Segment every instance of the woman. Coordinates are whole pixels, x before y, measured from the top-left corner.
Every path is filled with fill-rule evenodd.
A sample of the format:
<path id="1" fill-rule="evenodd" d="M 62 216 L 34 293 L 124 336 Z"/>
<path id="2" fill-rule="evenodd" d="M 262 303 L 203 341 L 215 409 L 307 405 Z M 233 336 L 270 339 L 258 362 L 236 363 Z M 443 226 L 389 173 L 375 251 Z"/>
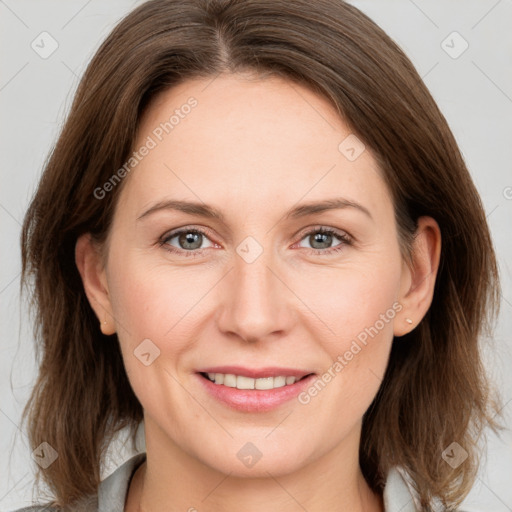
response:
<path id="1" fill-rule="evenodd" d="M 48 461 L 40 473 L 55 497 L 49 509 L 114 511 L 225 510 L 392 511 L 454 509 L 470 491 L 478 464 L 477 443 L 484 427 L 496 428 L 478 344 L 479 336 L 497 309 L 499 288 L 495 256 L 483 208 L 449 127 L 409 60 L 387 35 L 357 9 L 338 0 L 303 1 L 153 0 L 140 6 L 119 23 L 96 54 L 83 77 L 69 115 L 25 219 L 22 238 L 24 279 L 34 276 L 34 294 L 43 359 L 38 380 L 26 409 L 32 446 Z M 134 431 L 143 420 L 146 448 L 100 483 L 100 465 L 111 438 L 124 426 Z"/>

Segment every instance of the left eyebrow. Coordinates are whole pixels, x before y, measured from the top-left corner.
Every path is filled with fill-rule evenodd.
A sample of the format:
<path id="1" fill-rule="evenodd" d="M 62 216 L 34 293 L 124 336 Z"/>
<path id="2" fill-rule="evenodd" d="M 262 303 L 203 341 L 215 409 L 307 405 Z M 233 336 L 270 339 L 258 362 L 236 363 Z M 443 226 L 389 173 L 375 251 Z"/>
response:
<path id="1" fill-rule="evenodd" d="M 162 210 L 177 210 L 192 215 L 215 219 L 225 223 L 225 217 L 220 211 L 212 206 L 203 203 L 175 200 L 164 200 L 156 203 L 138 217 L 137 221 L 153 213 Z M 326 200 L 302 204 L 292 209 L 285 215 L 284 219 L 297 219 L 309 215 L 335 209 L 343 209 L 352 208 L 360 211 L 373 220 L 373 218 L 369 210 L 361 204 L 344 198 L 334 198 Z"/>
<path id="2" fill-rule="evenodd" d="M 372 220 L 374 220 L 369 210 L 361 204 L 344 198 L 339 197 L 322 201 L 303 204 L 296 207 L 286 214 L 285 219 L 293 218 L 294 219 L 317 213 L 335 209 L 340 209 L 353 208 L 362 212 Z"/>

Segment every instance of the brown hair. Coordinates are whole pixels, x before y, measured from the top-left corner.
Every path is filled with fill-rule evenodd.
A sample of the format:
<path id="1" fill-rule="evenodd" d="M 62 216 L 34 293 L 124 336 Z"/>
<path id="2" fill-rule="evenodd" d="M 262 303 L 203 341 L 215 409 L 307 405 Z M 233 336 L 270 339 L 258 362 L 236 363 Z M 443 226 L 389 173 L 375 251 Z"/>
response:
<path id="1" fill-rule="evenodd" d="M 477 441 L 486 425 L 498 429 L 479 350 L 479 335 L 489 331 L 499 307 L 499 283 L 495 255 L 481 202 L 447 122 L 406 55 L 375 23 L 353 6 L 337 0 L 153 0 L 139 6 L 119 23 L 94 56 L 79 86 L 64 128 L 47 162 L 39 186 L 27 212 L 22 229 L 22 283 L 33 277 L 32 302 L 36 310 L 35 334 L 40 365 L 37 383 L 22 416 L 29 419 L 29 436 L 33 449 L 45 440 L 60 454 L 56 461 L 40 473 L 55 497 L 54 504 L 62 507 L 98 490 L 101 462 L 112 436 L 125 426 L 134 432 L 142 418 L 142 409 L 127 380 L 117 338 L 102 335 L 74 262 L 74 247 L 78 236 L 89 231 L 98 242 L 105 242 L 122 182 L 100 201 L 93 191 L 107 181 L 131 154 L 141 115 L 158 93 L 188 79 L 249 71 L 261 76 L 279 76 L 308 87 L 329 100 L 350 127 L 375 155 L 393 195 L 401 246 L 409 249 L 418 216 L 429 215 L 438 221 L 444 239 L 432 306 L 414 331 L 394 340 L 388 368 L 378 393 L 364 417 L 359 462 L 370 487 L 381 493 L 388 468 L 399 464 L 411 475 L 425 511 L 435 495 L 449 508 L 460 503 L 471 488 L 478 465 Z M 441 458 L 441 452 L 455 440 L 469 453 L 466 461 L 454 470 Z"/>

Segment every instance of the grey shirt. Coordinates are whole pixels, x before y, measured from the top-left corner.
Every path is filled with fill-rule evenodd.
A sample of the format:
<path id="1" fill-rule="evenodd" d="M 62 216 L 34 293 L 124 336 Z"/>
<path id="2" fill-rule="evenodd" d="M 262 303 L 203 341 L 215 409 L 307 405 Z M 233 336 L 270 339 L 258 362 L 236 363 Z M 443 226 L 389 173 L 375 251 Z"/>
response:
<path id="1" fill-rule="evenodd" d="M 80 506 L 74 507 L 71 512 L 123 512 L 130 480 L 137 467 L 146 459 L 146 453 L 138 453 L 125 462 L 100 483 L 97 495 L 91 497 Z M 394 468 L 388 474 L 383 496 L 385 512 L 416 512 L 420 510 L 415 493 L 401 470 Z M 55 508 L 36 505 L 30 507 L 19 509 L 13 512 L 57 512 Z"/>

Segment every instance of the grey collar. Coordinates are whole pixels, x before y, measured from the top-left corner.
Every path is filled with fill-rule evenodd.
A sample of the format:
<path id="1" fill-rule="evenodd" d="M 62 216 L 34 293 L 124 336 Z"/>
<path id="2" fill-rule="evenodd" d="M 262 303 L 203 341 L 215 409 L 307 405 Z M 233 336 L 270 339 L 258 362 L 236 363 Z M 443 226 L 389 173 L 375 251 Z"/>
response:
<path id="1" fill-rule="evenodd" d="M 124 508 L 129 484 L 132 475 L 135 470 L 146 458 L 146 452 L 140 453 L 133 456 L 125 462 L 110 475 L 100 483 L 98 490 L 98 512 L 124 512 Z"/>

